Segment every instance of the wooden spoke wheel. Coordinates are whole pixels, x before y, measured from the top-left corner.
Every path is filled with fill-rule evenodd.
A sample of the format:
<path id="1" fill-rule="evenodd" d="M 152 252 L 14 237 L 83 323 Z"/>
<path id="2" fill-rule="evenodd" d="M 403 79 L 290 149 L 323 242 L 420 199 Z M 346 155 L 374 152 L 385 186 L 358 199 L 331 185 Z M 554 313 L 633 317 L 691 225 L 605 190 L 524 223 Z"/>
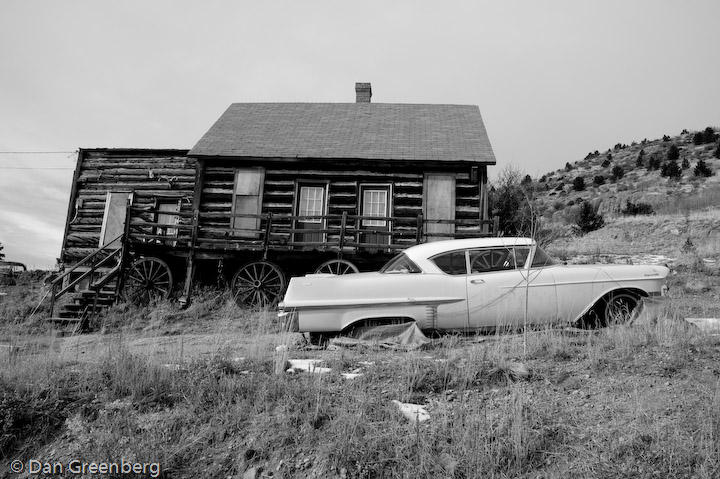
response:
<path id="1" fill-rule="evenodd" d="M 163 260 L 153 257 L 141 257 L 132 264 L 129 269 L 124 280 L 123 293 L 125 299 L 136 304 L 148 304 L 151 300 L 160 298 L 165 299 L 169 297 L 173 286 L 173 280 L 172 273 L 168 265 Z"/>
<path id="2" fill-rule="evenodd" d="M 234 297 L 237 303 L 258 307 L 272 306 L 279 301 L 286 285 L 285 277 L 282 271 L 276 264 L 266 261 L 256 261 L 245 264 L 239 268 L 232 281 L 231 288 Z"/>
<path id="3" fill-rule="evenodd" d="M 323 263 L 315 269 L 315 273 L 327 273 L 337 275 L 341 275 L 359 273 L 359 269 L 351 262 L 346 260 L 340 259 L 333 259 L 335 260 L 330 260 Z"/>
<path id="4" fill-rule="evenodd" d="M 625 324 L 632 321 L 634 312 L 640 301 L 637 295 L 620 291 L 619 293 L 611 293 L 605 302 L 604 313 L 605 325 L 620 324 Z"/>

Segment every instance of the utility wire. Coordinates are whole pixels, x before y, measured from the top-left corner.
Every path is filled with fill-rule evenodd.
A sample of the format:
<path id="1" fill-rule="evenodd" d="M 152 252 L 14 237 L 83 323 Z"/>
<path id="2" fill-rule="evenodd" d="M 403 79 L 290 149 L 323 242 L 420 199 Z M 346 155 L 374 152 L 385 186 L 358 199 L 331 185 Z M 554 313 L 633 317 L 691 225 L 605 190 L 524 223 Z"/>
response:
<path id="1" fill-rule="evenodd" d="M 75 168 L 71 166 L 4 166 L 0 165 L 0 170 L 71 170 Z"/>
<path id="2" fill-rule="evenodd" d="M 0 154 L 70 154 L 75 153 L 78 151 L 0 151 Z"/>

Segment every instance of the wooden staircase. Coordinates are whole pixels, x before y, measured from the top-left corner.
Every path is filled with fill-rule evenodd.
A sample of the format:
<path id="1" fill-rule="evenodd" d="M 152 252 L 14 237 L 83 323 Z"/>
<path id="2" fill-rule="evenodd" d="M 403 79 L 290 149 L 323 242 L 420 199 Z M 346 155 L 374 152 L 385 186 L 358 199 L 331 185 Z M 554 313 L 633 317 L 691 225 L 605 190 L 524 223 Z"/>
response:
<path id="1" fill-rule="evenodd" d="M 114 240 L 91 253 L 55 279 L 51 284 L 50 315 L 46 320 L 73 332 L 81 331 L 86 328 L 89 320 L 95 315 L 117 301 L 121 285 L 121 272 L 124 259 L 124 249 L 121 235 Z"/>

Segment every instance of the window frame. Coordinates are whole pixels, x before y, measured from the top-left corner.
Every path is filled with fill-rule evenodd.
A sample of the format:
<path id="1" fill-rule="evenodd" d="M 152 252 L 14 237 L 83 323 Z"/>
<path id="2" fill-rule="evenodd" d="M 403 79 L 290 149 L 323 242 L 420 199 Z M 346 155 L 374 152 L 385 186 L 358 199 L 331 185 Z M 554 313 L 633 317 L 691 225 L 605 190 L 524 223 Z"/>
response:
<path id="1" fill-rule="evenodd" d="M 465 258 L 465 271 L 464 276 L 469 276 L 470 275 L 469 258 L 469 249 L 465 248 L 459 248 L 461 249 L 452 250 L 439 253 L 428 258 L 437 269 L 443 274 L 448 276 L 453 277 L 463 276 L 462 274 L 450 274 L 445 271 L 435 262 L 435 258 L 446 255 L 463 251 Z"/>
<path id="2" fill-rule="evenodd" d="M 297 186 L 297 198 L 295 202 L 295 209 L 298 223 L 323 224 L 325 220 L 321 219 L 299 219 L 300 216 L 326 216 L 327 214 L 329 201 L 328 200 L 328 194 L 329 192 L 328 183 L 308 182 L 298 181 Z M 321 205 L 321 211 L 319 215 L 301 215 L 300 211 L 301 207 L 301 201 L 303 188 L 316 188 L 322 190 Z M 313 199 L 314 202 L 317 199 Z"/>
<path id="3" fill-rule="evenodd" d="M 392 215 L 393 201 L 393 187 L 392 183 L 360 183 L 358 187 L 358 214 L 360 217 L 360 227 L 375 228 L 390 228 L 389 219 Z M 385 212 L 384 217 L 388 218 L 388 220 L 366 220 L 361 218 L 365 216 L 365 193 L 374 191 L 381 191 L 385 193 Z M 369 216 L 381 216 L 379 215 L 366 215 Z M 371 223 L 381 223 L 379 224 L 369 224 Z"/>

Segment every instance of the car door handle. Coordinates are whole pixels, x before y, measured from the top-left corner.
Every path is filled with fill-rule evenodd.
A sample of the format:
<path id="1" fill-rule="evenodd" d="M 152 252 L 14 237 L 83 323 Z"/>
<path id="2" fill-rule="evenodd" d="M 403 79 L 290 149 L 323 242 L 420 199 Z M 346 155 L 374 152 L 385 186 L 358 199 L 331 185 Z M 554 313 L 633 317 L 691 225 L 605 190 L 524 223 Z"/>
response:
<path id="1" fill-rule="evenodd" d="M 469 282 L 472 284 L 482 284 L 486 282 L 482 279 L 474 279 Z"/>

